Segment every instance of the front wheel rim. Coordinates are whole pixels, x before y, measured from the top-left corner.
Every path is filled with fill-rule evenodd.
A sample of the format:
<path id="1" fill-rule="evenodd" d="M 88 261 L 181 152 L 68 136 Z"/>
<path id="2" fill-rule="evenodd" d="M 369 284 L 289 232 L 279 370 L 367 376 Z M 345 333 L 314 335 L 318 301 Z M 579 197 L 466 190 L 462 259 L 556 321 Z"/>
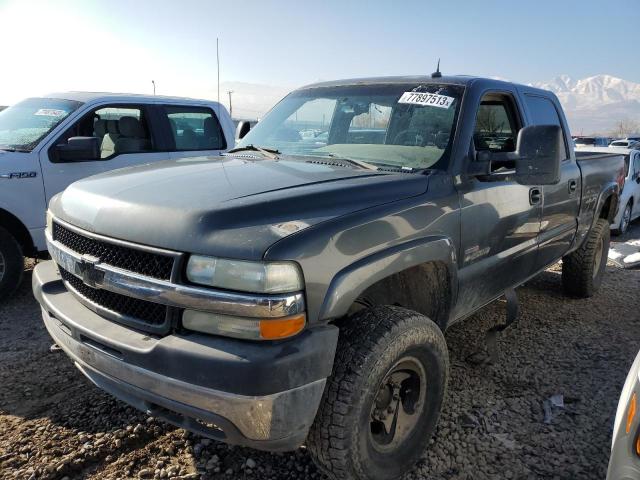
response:
<path id="1" fill-rule="evenodd" d="M 383 453 L 395 450 L 414 432 L 421 416 L 426 397 L 426 372 L 421 362 L 413 356 L 408 356 L 402 358 L 391 367 L 379 385 L 370 412 L 369 432 L 370 438 L 375 449 Z"/>
<path id="2" fill-rule="evenodd" d="M 599 237 L 597 245 L 595 255 L 594 262 L 593 279 L 597 276 L 601 267 L 602 261 L 602 257 L 604 249 L 604 241 L 602 237 Z"/>

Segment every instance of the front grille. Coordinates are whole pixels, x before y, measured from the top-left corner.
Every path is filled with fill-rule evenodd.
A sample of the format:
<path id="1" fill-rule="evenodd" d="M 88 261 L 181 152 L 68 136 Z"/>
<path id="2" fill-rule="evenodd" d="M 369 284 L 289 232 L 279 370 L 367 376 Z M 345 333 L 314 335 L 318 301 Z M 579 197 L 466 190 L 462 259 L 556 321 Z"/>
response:
<path id="1" fill-rule="evenodd" d="M 135 321 L 151 326 L 160 327 L 164 325 L 167 319 L 167 307 L 163 305 L 126 296 L 105 290 L 92 288 L 83 283 L 83 281 L 64 269 L 60 267 L 59 268 L 62 279 L 66 282 L 82 297 L 94 304 Z"/>
<path id="2" fill-rule="evenodd" d="M 82 235 L 55 222 L 53 222 L 53 239 L 77 253 L 91 255 L 100 259 L 100 261 L 112 266 L 158 279 L 169 280 L 174 266 L 174 257 L 140 250 L 110 243 Z"/>

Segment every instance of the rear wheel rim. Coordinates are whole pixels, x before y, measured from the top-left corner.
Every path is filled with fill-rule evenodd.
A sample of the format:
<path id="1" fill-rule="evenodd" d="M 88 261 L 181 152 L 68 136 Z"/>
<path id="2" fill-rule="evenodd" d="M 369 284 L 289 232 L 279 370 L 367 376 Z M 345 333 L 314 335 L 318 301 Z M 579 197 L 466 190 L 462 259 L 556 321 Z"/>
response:
<path id="1" fill-rule="evenodd" d="M 601 267 L 602 261 L 602 257 L 604 249 L 604 241 L 602 237 L 599 237 L 597 245 L 595 255 L 594 262 L 593 279 L 597 276 Z"/>
<path id="2" fill-rule="evenodd" d="M 627 205 L 623 213 L 622 221 L 621 222 L 621 227 L 620 229 L 623 233 L 627 228 L 630 221 L 631 211 L 631 209 L 629 205 Z"/>
<path id="3" fill-rule="evenodd" d="M 387 453 L 395 450 L 403 444 L 415 431 L 425 404 L 426 394 L 426 372 L 421 362 L 413 356 L 408 356 L 402 358 L 391 367 L 380 384 L 370 412 L 369 434 L 374 448 L 381 453 Z"/>
<path id="4" fill-rule="evenodd" d="M 0 282 L 2 281 L 5 274 L 6 266 L 5 259 L 3 254 L 0 250 Z"/>

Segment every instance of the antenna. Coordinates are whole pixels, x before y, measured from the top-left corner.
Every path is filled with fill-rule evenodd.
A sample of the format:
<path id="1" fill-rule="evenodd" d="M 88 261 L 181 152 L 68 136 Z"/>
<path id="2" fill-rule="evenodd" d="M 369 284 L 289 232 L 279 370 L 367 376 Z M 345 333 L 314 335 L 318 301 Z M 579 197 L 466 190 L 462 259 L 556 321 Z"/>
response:
<path id="1" fill-rule="evenodd" d="M 438 58 L 437 67 L 436 71 L 431 74 L 431 77 L 434 78 L 440 78 L 442 77 L 442 73 L 440 71 L 440 58 Z"/>
<path id="2" fill-rule="evenodd" d="M 219 50 L 219 40 L 220 39 L 216 38 L 216 49 L 217 69 L 217 101 L 219 104 L 220 100 L 220 71 Z"/>

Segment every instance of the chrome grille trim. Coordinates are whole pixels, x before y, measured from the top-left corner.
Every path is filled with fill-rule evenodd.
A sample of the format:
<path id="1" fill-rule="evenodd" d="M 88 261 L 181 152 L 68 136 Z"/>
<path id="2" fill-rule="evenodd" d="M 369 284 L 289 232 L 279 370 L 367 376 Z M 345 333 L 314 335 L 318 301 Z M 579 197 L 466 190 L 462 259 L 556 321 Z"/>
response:
<path id="1" fill-rule="evenodd" d="M 46 235 L 47 246 L 52 257 L 59 266 L 82 280 L 88 286 L 139 299 L 172 307 L 183 308 L 254 318 L 276 318 L 303 313 L 305 309 L 304 295 L 300 292 L 276 295 L 257 295 L 205 288 L 162 280 L 142 275 L 103 263 L 94 257 L 79 254 L 52 239 L 51 234 L 47 230 Z"/>

